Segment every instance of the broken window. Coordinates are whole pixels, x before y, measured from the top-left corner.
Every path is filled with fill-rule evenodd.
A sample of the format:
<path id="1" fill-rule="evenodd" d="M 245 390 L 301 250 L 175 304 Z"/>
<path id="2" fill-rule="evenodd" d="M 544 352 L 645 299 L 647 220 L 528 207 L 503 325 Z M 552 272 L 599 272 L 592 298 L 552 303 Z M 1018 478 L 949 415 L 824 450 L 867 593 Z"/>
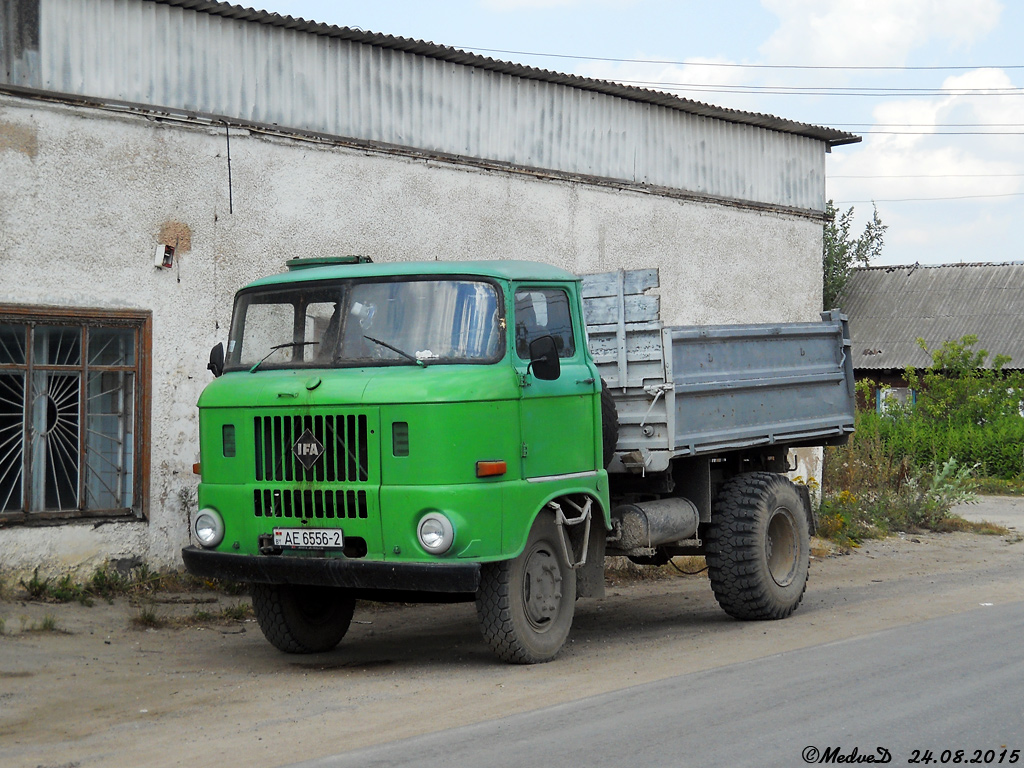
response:
<path id="1" fill-rule="evenodd" d="M 139 459 L 141 447 L 140 414 L 144 333 L 148 330 L 148 315 L 132 313 L 74 315 L 70 313 L 34 314 L 29 310 L 0 307 L 0 515 L 25 519 L 141 513 Z"/>

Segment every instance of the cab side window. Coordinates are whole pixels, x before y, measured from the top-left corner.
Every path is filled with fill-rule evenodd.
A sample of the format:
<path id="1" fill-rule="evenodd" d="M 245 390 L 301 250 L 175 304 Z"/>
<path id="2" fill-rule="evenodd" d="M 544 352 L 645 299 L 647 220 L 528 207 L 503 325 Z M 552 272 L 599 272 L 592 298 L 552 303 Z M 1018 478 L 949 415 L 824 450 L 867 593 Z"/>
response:
<path id="1" fill-rule="evenodd" d="M 517 354 L 521 359 L 529 360 L 529 343 L 540 337 L 547 335 L 553 336 L 560 358 L 571 358 L 576 353 L 568 295 L 561 289 L 519 289 L 515 294 L 515 337 Z"/>

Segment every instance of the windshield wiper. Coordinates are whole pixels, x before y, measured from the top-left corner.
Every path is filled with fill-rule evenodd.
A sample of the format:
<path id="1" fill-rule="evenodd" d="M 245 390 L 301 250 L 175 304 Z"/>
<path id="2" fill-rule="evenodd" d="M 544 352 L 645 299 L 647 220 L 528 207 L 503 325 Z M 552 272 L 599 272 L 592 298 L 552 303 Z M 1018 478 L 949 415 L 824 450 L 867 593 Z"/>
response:
<path id="1" fill-rule="evenodd" d="M 413 356 L 402 350 L 392 345 L 378 339 L 365 335 L 364 336 L 365 339 L 379 345 L 396 353 L 402 357 L 422 367 L 426 368 L 426 362 L 423 360 Z"/>
<path id="2" fill-rule="evenodd" d="M 318 345 L 319 341 L 307 341 L 303 342 L 289 342 L 276 345 L 271 347 L 269 352 L 260 360 L 249 369 L 250 373 L 256 372 L 260 365 L 276 351 L 285 348 L 291 347 L 291 348 L 308 346 L 311 345 Z"/>

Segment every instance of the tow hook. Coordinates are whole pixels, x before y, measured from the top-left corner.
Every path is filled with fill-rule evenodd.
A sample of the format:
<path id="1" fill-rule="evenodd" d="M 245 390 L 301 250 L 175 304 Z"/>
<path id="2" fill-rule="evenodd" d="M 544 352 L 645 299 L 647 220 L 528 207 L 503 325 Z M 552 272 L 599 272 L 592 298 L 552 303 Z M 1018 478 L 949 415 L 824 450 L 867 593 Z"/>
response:
<path id="1" fill-rule="evenodd" d="M 258 550 L 261 555 L 281 555 L 283 552 L 283 548 L 279 546 L 274 546 L 274 538 L 273 534 L 260 534 L 258 537 Z"/>

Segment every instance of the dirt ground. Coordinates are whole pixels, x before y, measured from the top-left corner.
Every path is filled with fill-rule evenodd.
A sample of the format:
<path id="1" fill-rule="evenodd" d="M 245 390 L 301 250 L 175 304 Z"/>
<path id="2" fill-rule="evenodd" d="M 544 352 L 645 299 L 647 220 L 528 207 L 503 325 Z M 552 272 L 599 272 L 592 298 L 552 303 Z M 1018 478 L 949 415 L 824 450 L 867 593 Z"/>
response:
<path id="1" fill-rule="evenodd" d="M 531 667 L 508 666 L 495 661 L 479 636 L 473 604 L 401 606 L 358 605 L 352 630 L 334 653 L 287 657 L 270 647 L 252 620 L 227 624 L 203 623 L 182 628 L 136 629 L 131 624 L 141 609 L 122 599 L 89 607 L 12 601 L 0 602 L 0 765 L 15 767 L 233 765 L 276 766 L 651 682 L 671 676 L 854 637 L 890 627 L 1024 599 L 1024 538 L 1012 528 L 1007 535 L 943 534 L 903 535 L 867 544 L 847 555 L 815 557 L 804 603 L 791 618 L 777 622 L 737 622 L 718 609 L 705 575 L 646 580 L 610 579 L 607 598 L 579 601 L 570 643 L 554 662 Z M 165 617 L 234 605 L 246 599 L 216 594 L 162 594 L 150 609 Z M 836 675 L 842 675 L 842 645 L 836 645 Z"/>

